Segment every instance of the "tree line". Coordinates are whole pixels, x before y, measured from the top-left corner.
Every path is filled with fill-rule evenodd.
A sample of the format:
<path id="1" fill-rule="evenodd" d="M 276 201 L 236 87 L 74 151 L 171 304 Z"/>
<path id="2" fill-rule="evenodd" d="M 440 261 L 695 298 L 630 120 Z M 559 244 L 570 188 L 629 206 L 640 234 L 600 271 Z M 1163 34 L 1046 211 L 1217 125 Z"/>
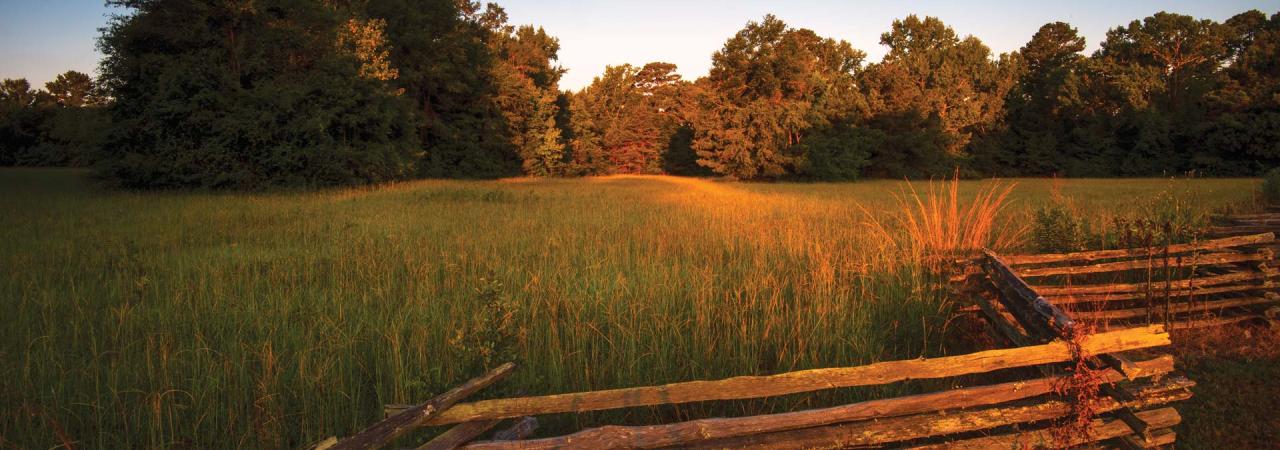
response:
<path id="1" fill-rule="evenodd" d="M 1163 12 L 1109 30 L 1098 51 L 1084 56 L 1086 42 L 1069 23 L 1046 23 L 1017 51 L 996 55 L 975 36 L 961 36 L 937 18 L 910 16 L 894 21 L 879 41 L 888 53 L 874 64 L 849 43 L 790 26 L 772 15 L 748 23 L 715 52 L 708 75 L 685 81 L 670 63 L 611 66 L 578 92 L 560 90 L 559 41 L 539 27 L 511 25 L 501 6 L 454 0 L 259 0 L 110 0 L 131 13 L 113 19 L 103 31 L 98 81 L 71 71 L 36 92 L 22 80 L 6 80 L 0 93 L 0 165 L 90 165 L 104 179 L 126 188 L 185 187 L 253 189 L 275 186 L 343 185 L 420 177 L 572 176 L 629 173 L 713 175 L 752 180 L 849 180 L 865 177 L 929 177 L 959 171 L 970 176 L 1145 176 L 1193 172 L 1211 176 L 1256 175 L 1280 164 L 1280 13 L 1243 12 L 1222 23 Z"/>

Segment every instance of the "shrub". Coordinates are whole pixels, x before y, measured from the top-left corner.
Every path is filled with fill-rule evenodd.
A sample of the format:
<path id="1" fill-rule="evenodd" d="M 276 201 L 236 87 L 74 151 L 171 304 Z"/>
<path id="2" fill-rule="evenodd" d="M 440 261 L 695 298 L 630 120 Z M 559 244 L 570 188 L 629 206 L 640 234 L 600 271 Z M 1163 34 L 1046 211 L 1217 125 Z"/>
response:
<path id="1" fill-rule="evenodd" d="M 517 347 L 526 333 L 519 323 L 518 318 L 521 308 L 518 302 L 506 294 L 502 282 L 491 273 L 486 277 L 479 280 L 480 287 L 476 288 L 477 313 L 465 327 L 457 330 L 449 342 L 456 353 L 455 358 L 460 361 L 466 361 L 471 372 L 480 372 L 517 359 Z"/>
<path id="2" fill-rule="evenodd" d="M 1059 253 L 1079 251 L 1084 250 L 1086 245 L 1086 226 L 1065 201 L 1057 200 L 1049 204 L 1038 208 L 1035 213 L 1033 232 L 1033 238 L 1038 252 L 1047 253 Z"/>
<path id="3" fill-rule="evenodd" d="M 1262 196 L 1264 201 L 1269 204 L 1280 204 L 1280 168 L 1276 168 L 1269 171 L 1265 174 L 1262 186 Z"/>

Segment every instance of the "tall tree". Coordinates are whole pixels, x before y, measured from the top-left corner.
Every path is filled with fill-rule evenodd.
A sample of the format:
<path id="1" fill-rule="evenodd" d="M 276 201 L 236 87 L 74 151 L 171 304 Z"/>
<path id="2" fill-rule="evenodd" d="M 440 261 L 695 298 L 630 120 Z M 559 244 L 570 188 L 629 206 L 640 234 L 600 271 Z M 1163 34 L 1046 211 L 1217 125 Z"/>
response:
<path id="1" fill-rule="evenodd" d="M 109 23 L 99 43 L 105 57 L 101 65 L 102 81 L 116 101 L 111 109 L 117 131 L 104 148 L 100 173 L 117 184 L 136 187 L 259 188 L 280 185 L 326 185 L 373 182 L 409 176 L 416 158 L 406 105 L 380 78 L 361 72 L 365 62 L 349 51 L 341 37 L 353 11 L 337 2 L 322 3 L 305 0 L 222 1 L 218 0 L 111 0 L 109 4 L 128 7 L 132 12 Z"/>
<path id="2" fill-rule="evenodd" d="M 1203 172 L 1221 175 L 1257 175 L 1280 165 L 1280 12 L 1269 17 L 1254 9 L 1237 15 L 1224 22 L 1229 65 L 1221 71 L 1219 87 L 1207 95 L 1206 106 L 1213 118 L 1198 127 L 1200 138 L 1194 146 L 1193 168 Z"/>
<path id="3" fill-rule="evenodd" d="M 574 132 L 575 136 L 573 165 L 578 173 L 660 173 L 663 169 L 662 157 L 679 125 L 675 112 L 678 91 L 681 83 L 674 64 L 656 62 L 637 67 L 628 64 L 607 67 L 603 75 L 595 78 L 591 84 L 573 97 Z"/>
<path id="4" fill-rule="evenodd" d="M 24 156 L 39 140 L 40 115 L 35 111 L 40 96 L 38 92 L 31 89 L 30 83 L 24 78 L 17 79 L 4 79 L 0 84 L 0 166 L 10 166 L 24 163 Z"/>
<path id="5" fill-rule="evenodd" d="M 1068 143 L 1072 129 L 1078 120 L 1080 86 L 1079 73 L 1085 58 L 1081 53 L 1085 47 L 1085 39 L 1077 34 L 1076 29 L 1063 22 L 1044 24 L 1015 55 L 1021 66 L 1019 77 L 1004 99 L 1004 125 L 1007 127 L 997 140 L 974 150 L 974 166 L 984 173 L 1008 175 L 1047 175 L 1063 173 L 1071 153 Z"/>
<path id="6" fill-rule="evenodd" d="M 1195 106 L 1196 97 L 1210 88 L 1214 72 L 1228 56 L 1223 28 L 1211 20 L 1197 20 L 1193 17 L 1165 12 L 1159 12 L 1140 21 L 1133 21 L 1127 26 L 1109 30 L 1097 57 L 1121 66 L 1121 72 L 1127 79 L 1122 82 L 1134 106 L 1145 106 L 1147 102 L 1157 102 L 1159 106 L 1171 111 L 1177 111 Z"/>
<path id="7" fill-rule="evenodd" d="M 805 147 L 798 145 L 814 127 L 831 127 L 840 122 L 857 120 L 865 111 L 864 100 L 856 88 L 855 80 L 865 55 L 846 42 L 820 37 L 810 30 L 790 28 L 782 21 L 769 14 L 760 22 L 750 22 L 713 55 L 713 65 L 708 76 L 697 81 L 686 96 L 690 104 L 688 120 L 695 133 L 692 144 L 699 157 L 698 163 L 720 174 L 740 178 L 770 178 L 798 174 L 806 164 Z"/>
<path id="8" fill-rule="evenodd" d="M 497 101 L 498 87 L 492 68 L 497 62 L 491 47 L 495 31 L 506 23 L 506 13 L 493 4 L 482 10 L 478 3 L 449 0 L 368 0 L 367 15 L 385 20 L 387 38 L 391 43 L 390 62 L 400 72 L 392 84 L 405 92 L 403 96 L 413 102 L 415 128 L 420 139 L 419 147 L 425 154 L 419 174 L 434 177 L 498 177 L 519 173 L 520 162 L 510 136 L 507 121 Z"/>
<path id="9" fill-rule="evenodd" d="M 85 74 L 69 70 L 46 84 L 47 91 L 32 90 L 27 80 L 6 80 L 0 87 L 0 165 L 45 166 L 83 166 L 88 164 L 93 153 L 99 149 L 109 130 L 109 123 L 93 80 Z"/>
<path id="10" fill-rule="evenodd" d="M 907 155 L 882 153 L 873 161 L 881 175 L 944 174 L 966 157 L 964 150 L 975 135 L 993 131 L 1002 113 L 1003 98 L 1014 82 L 1013 63 L 1001 64 L 992 60 L 990 50 L 972 35 L 961 40 L 953 30 L 936 18 L 911 16 L 894 21 L 890 31 L 882 34 L 880 42 L 889 48 L 884 60 L 867 68 L 863 82 L 877 126 L 895 135 L 921 143 L 942 144 L 941 148 L 915 148 Z"/>
<path id="11" fill-rule="evenodd" d="M 1162 12 L 1109 31 L 1091 65 L 1096 77 L 1104 81 L 1102 87 L 1105 91 L 1096 94 L 1111 107 L 1101 112 L 1109 119 L 1113 146 L 1111 162 L 1119 175 L 1146 175 L 1181 172 L 1191 167 L 1195 124 L 1205 120 L 1204 97 L 1216 84 L 1218 69 L 1228 56 L 1224 31 L 1220 25 L 1208 20 L 1198 20 L 1189 16 Z"/>
<path id="12" fill-rule="evenodd" d="M 551 63 L 558 58 L 559 42 L 542 29 L 527 25 L 518 27 L 507 25 L 504 20 L 494 20 L 491 25 L 495 26 L 491 47 L 497 61 L 492 69 L 498 88 L 496 100 L 506 119 L 508 134 L 522 162 L 522 168 L 525 174 L 539 176 L 558 175 L 563 173 L 564 146 L 555 120 L 558 110 L 556 101 L 559 95 L 558 82 L 565 70 Z"/>
<path id="13" fill-rule="evenodd" d="M 46 84 L 45 89 L 58 105 L 66 107 L 77 107 L 98 105 L 101 101 L 95 82 L 91 77 L 83 73 L 75 71 L 67 71 Z"/>

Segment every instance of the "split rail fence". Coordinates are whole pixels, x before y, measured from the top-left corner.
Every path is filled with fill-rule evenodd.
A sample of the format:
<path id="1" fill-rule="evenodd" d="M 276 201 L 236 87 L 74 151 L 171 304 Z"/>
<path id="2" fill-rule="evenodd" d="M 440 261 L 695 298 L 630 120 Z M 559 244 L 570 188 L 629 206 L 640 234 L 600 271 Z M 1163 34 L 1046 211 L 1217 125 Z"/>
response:
<path id="1" fill-rule="evenodd" d="M 997 260 L 1007 267 L 1007 272 L 1036 284 L 1029 287 L 1051 304 L 1064 308 L 1073 318 L 1090 323 L 1101 329 L 1159 323 L 1175 329 L 1212 326 L 1275 315 L 1280 298 L 1276 293 L 1276 279 L 1280 274 L 1274 267 L 1275 234 L 1267 233 L 1228 237 L 1187 244 L 1142 248 L 1069 253 L 1009 256 L 986 255 L 987 264 Z"/>
<path id="2" fill-rule="evenodd" d="M 462 400 L 514 371 L 509 363 L 419 405 L 388 405 L 388 418 L 350 437 L 317 445 L 334 449 L 377 449 L 425 427 L 450 427 L 424 443 L 418 449 L 656 449 L 660 447 L 697 447 L 701 449 L 809 449 L 813 447 L 960 447 L 964 449 L 998 449 L 1095 445 L 1133 449 L 1171 445 L 1176 436 L 1171 430 L 1182 418 L 1170 404 L 1190 398 L 1193 382 L 1174 373 L 1174 357 L 1160 350 L 1171 343 L 1163 320 L 1080 334 L 1077 321 L 1126 320 L 1151 317 L 1155 268 L 1166 271 L 1162 318 L 1184 318 L 1189 313 L 1255 306 L 1252 299 L 1273 299 L 1262 293 L 1275 275 L 1265 264 L 1271 253 L 1257 247 L 1275 242 L 1272 234 L 1161 248 L 1159 264 L 1151 249 L 1003 257 L 987 251 L 976 262 L 980 270 L 967 280 L 981 287 L 976 303 L 1011 347 L 938 358 L 873 363 L 866 366 L 811 369 L 766 376 L 742 376 L 713 381 L 689 381 L 666 385 L 475 401 Z M 570 413 L 723 400 L 745 400 L 849 387 L 883 385 L 925 378 L 969 381 L 965 387 L 794 412 L 634 426 L 603 426 L 555 437 L 530 438 L 538 415 Z M 1079 419 L 1083 399 L 1066 387 L 1084 368 L 1100 394 L 1089 400 L 1088 432 L 1062 433 L 1062 424 Z M 1143 278 L 1143 283 L 1069 284 L 1049 282 L 1119 272 Z M 513 422 L 507 429 L 482 437 L 504 422 Z M 1107 306 L 1067 311 L 1062 306 Z M 1168 261 L 1185 276 L 1175 280 Z M 1141 313 L 1135 313 L 1132 302 L 1145 302 Z"/>
<path id="3" fill-rule="evenodd" d="M 1243 235 L 1270 233 L 1280 233 L 1280 212 L 1269 212 L 1265 213 L 1245 214 L 1232 214 L 1215 217 L 1215 221 L 1219 224 L 1209 228 L 1206 233 L 1209 238 L 1231 237 Z"/>
<path id="4" fill-rule="evenodd" d="M 862 446 L 916 448 L 1002 448 L 1052 443 L 1053 421 L 1073 415 L 1072 400 L 1055 394 L 1067 376 L 1056 367 L 1071 364 L 1080 354 L 1099 355 L 1168 346 L 1170 337 L 1159 327 L 1129 329 L 1086 336 L 1075 343 L 1061 341 L 937 358 L 881 362 L 863 366 L 807 370 L 767 376 L 746 376 L 713 381 L 693 381 L 664 385 L 460 403 L 462 399 L 513 371 L 515 365 L 507 364 L 424 403 L 403 409 L 394 408 L 386 419 L 349 438 L 322 443 L 318 448 L 347 449 L 379 448 L 423 426 L 452 426 L 417 449 L 667 448 L 828 448 Z M 947 378 L 1032 367 L 1044 368 L 1043 374 L 1013 381 L 794 412 L 731 418 L 715 418 L 648 426 L 605 426 L 556 437 L 524 439 L 535 426 L 532 416 L 693 402 L 758 398 L 830 389 L 887 384 L 915 379 Z M 1121 418 L 1106 414 L 1130 410 L 1152 430 L 1164 430 L 1180 422 L 1180 415 L 1167 404 L 1189 398 L 1192 381 L 1173 375 L 1173 360 L 1167 354 L 1132 362 L 1127 371 L 1103 370 L 1098 382 L 1125 384 L 1127 397 L 1106 399 L 1095 406 L 1099 414 L 1088 436 L 1072 436 L 1067 444 L 1078 445 L 1132 436 L 1136 432 Z M 507 419 L 515 421 L 513 427 L 483 441 L 477 439 Z M 1172 433 L 1161 431 L 1147 434 L 1151 445 L 1172 443 Z"/>
<path id="5" fill-rule="evenodd" d="M 1172 445 L 1177 435 L 1170 429 L 1182 419 L 1170 404 L 1191 397 L 1193 382 L 1175 373 L 1173 356 L 1160 349 L 1170 344 L 1167 328 L 1213 325 L 1259 316 L 1259 310 L 1280 301 L 1273 291 L 1277 271 L 1270 267 L 1275 234 L 1261 233 L 1165 247 L 1056 254 L 1002 256 L 986 250 L 963 280 L 994 329 L 1011 347 L 947 357 L 880 362 L 863 366 L 805 370 L 787 373 L 606 390 L 465 402 L 467 397 L 516 370 L 508 363 L 419 405 L 388 405 L 387 418 L 344 440 L 332 438 L 315 448 L 368 449 L 403 443 L 404 437 L 424 427 L 450 427 L 416 448 L 423 449 L 678 448 L 1024 448 L 1098 445 L 1115 448 L 1150 448 Z M 966 387 L 802 411 L 742 417 L 714 418 L 645 426 L 605 425 L 555 437 L 529 438 L 537 427 L 536 416 L 712 401 L 741 400 L 863 386 L 883 385 L 921 379 L 1008 380 L 1001 382 L 971 382 Z M 1084 417 L 1087 432 L 1061 433 L 1064 424 Z M 1090 374 L 1085 388 L 1071 383 L 1083 372 Z M 1096 396 L 1084 396 L 1088 386 L 1097 386 Z M 1087 417 L 1080 405 L 1089 402 Z M 507 421 L 505 429 L 489 433 Z"/>

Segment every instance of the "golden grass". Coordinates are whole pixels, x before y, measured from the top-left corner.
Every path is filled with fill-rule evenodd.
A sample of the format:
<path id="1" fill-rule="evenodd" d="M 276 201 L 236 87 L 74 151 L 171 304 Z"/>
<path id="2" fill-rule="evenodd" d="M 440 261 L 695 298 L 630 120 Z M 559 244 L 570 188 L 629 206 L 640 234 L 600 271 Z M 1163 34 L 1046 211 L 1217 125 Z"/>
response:
<path id="1" fill-rule="evenodd" d="M 958 175 L 949 181 L 939 182 L 929 181 L 925 189 L 917 190 L 914 183 L 907 181 L 900 192 L 895 195 L 897 214 L 873 214 L 864 208 L 864 215 L 871 231 L 896 247 L 897 251 L 885 252 L 909 257 L 913 260 L 932 266 L 964 254 L 970 254 L 984 248 L 1002 250 L 1021 246 L 1030 227 L 1026 221 L 1010 220 L 1003 214 L 1010 206 L 1010 197 L 1017 183 L 1005 183 L 993 180 L 982 184 L 975 195 L 961 197 L 961 184 Z"/>

